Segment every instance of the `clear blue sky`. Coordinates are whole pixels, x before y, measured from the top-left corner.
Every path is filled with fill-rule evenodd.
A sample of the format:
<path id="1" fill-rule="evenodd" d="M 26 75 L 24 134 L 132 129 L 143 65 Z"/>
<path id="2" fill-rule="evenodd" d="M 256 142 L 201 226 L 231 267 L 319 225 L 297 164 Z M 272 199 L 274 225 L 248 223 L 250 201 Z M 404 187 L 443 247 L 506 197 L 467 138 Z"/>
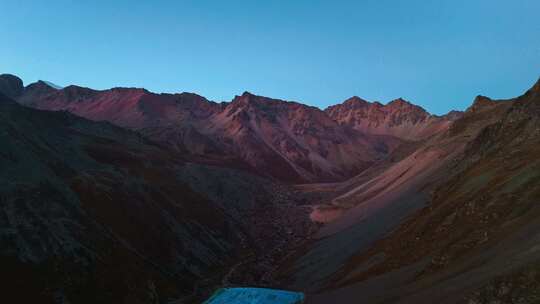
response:
<path id="1" fill-rule="evenodd" d="M 540 77 L 540 0 L 451 0 L 427 1 L 423 0 L 293 1 L 77 1 L 23 1 L 0 0 L 0 73 L 17 73 L 27 84 L 41 78 L 62 85 L 75 84 L 101 89 L 117 86 L 131 86 L 144 87 L 157 92 L 195 92 L 217 101 L 228 100 L 246 90 L 257 94 L 297 101 L 321 107 L 339 102 L 353 95 L 384 102 L 400 96 L 421 105 L 431 112 L 440 114 L 452 109 L 464 109 L 478 93 L 498 98 L 512 97 L 522 93 Z"/>

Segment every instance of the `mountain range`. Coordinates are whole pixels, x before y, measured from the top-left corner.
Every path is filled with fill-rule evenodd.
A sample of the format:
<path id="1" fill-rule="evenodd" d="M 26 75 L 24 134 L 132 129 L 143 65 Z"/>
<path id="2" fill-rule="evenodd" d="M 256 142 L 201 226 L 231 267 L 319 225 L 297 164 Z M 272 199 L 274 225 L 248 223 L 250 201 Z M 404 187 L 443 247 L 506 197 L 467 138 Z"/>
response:
<path id="1" fill-rule="evenodd" d="M 214 102 L 194 93 L 158 94 L 136 88 L 90 89 L 72 85 L 61 88 L 43 80 L 26 86 L 17 76 L 0 74 L 0 166 L 0 262 L 5 270 L 6 297 L 25 301 L 63 303 L 197 303 L 215 288 L 233 285 L 260 285 L 305 291 L 307 303 L 434 303 L 532 302 L 539 292 L 537 241 L 540 236 L 536 203 L 540 197 L 540 81 L 519 98 L 498 101 L 479 95 L 466 111 L 437 116 L 401 98 L 383 104 L 354 97 L 323 110 L 300 103 L 269 98 L 246 92 L 228 102 Z"/>
<path id="2" fill-rule="evenodd" d="M 234 162 L 257 173 L 290 183 L 332 181 L 342 181 L 359 173 L 377 161 L 385 157 L 402 142 L 420 140 L 446 129 L 451 121 L 459 117 L 459 113 L 439 117 L 431 115 L 421 108 L 399 98 L 384 105 L 377 102 L 371 104 L 355 96 L 340 104 L 323 110 L 298 103 L 257 96 L 246 92 L 229 102 L 216 103 L 193 93 L 169 94 L 156 94 L 143 89 L 129 88 L 116 88 L 100 91 L 74 86 L 59 89 L 42 80 L 24 87 L 19 79 L 11 79 L 15 76 L 4 76 L 5 87 L 10 87 L 9 95 L 24 105 L 39 109 L 56 111 L 65 110 L 82 117 L 97 121 L 107 121 L 119 126 L 140 132 L 149 138 L 173 147 L 196 158 L 222 163 Z"/>

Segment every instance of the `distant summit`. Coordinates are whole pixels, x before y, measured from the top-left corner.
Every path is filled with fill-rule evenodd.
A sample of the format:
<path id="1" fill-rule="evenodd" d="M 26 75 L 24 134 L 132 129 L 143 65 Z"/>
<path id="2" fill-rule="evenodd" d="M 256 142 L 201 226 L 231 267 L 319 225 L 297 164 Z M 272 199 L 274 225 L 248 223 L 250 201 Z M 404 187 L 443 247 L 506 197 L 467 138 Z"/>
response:
<path id="1" fill-rule="evenodd" d="M 419 140 L 427 137 L 446 129 L 449 124 L 449 120 L 445 116 L 439 117 L 430 114 L 423 108 L 401 98 L 395 99 L 384 105 L 378 102 L 368 102 L 358 97 L 354 96 L 344 101 L 343 103 L 328 107 L 325 111 L 330 117 L 341 125 L 345 125 L 367 134 L 395 136 L 395 137 L 406 140 Z"/>
<path id="2" fill-rule="evenodd" d="M 63 89 L 63 87 L 55 84 L 51 82 L 43 80 L 39 80 L 54 89 L 59 90 Z"/>

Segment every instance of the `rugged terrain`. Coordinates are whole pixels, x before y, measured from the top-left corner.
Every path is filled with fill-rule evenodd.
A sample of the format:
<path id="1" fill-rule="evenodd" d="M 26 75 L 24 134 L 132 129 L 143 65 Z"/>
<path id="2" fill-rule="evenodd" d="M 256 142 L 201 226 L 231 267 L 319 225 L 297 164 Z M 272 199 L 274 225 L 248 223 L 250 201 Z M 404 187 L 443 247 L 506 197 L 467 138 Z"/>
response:
<path id="1" fill-rule="evenodd" d="M 430 114 L 422 108 L 407 101 L 401 98 L 396 99 L 385 105 L 378 102 L 369 102 L 355 96 L 348 99 L 341 104 L 328 107 L 325 111 L 330 117 L 341 125 L 345 125 L 367 134 L 388 135 L 407 140 L 415 141 L 427 138 L 444 130 L 450 125 L 452 121 L 461 117 L 462 113 L 457 111 L 453 111 L 446 115 L 440 117 Z"/>
<path id="2" fill-rule="evenodd" d="M 289 190 L 266 179 L 243 172 L 187 162 L 182 154 L 147 140 L 139 134 L 102 122 L 92 122 L 65 112 L 50 112 L 26 108 L 2 95 L 0 99 L 0 167 L 0 261 L 3 271 L 3 298 L 21 302 L 130 303 L 155 303 L 171 300 L 196 301 L 222 284 L 222 279 L 244 257 L 267 260 L 285 250 L 290 241 L 305 237 L 310 227 L 306 210 L 296 204 Z M 265 271 L 261 266 L 252 271 Z M 247 272 L 240 278 L 247 280 Z"/>
<path id="3" fill-rule="evenodd" d="M 0 75 L 0 167 L 0 258 L 9 298 L 39 302 L 181 303 L 198 301 L 217 287 L 245 285 L 279 287 L 307 292 L 307 303 L 436 303 L 535 303 L 540 291 L 538 242 L 540 238 L 537 203 L 540 198 L 540 81 L 519 98 L 501 101 L 479 95 L 467 110 L 438 117 L 400 98 L 385 105 L 353 97 L 324 111 L 301 104 L 244 93 L 229 102 L 216 103 L 194 93 L 156 94 L 143 89 L 121 88 L 100 91 L 76 86 L 60 88 L 42 80 L 25 87 L 19 77 Z"/>
<path id="4" fill-rule="evenodd" d="M 188 154 L 194 160 L 250 170 L 255 173 L 290 183 L 343 181 L 361 172 L 376 162 L 386 157 L 404 141 L 417 140 L 444 130 L 452 119 L 448 117 L 434 117 L 420 108 L 401 100 L 394 101 L 385 106 L 376 103 L 372 104 L 367 119 L 369 127 L 357 123 L 364 114 L 348 107 L 356 98 L 324 111 L 298 103 L 258 96 L 247 92 L 227 103 L 215 103 L 193 93 L 169 94 L 156 94 L 143 89 L 121 88 L 99 91 L 72 85 L 61 89 L 55 88 L 42 80 L 24 87 L 20 86 L 14 90 L 17 101 L 24 105 L 45 110 L 64 110 L 92 120 L 105 121 L 140 132 L 151 139 Z M 354 122 L 341 116 L 356 117 Z"/>
<path id="5" fill-rule="evenodd" d="M 297 277 L 298 286 L 306 284 L 313 294 L 307 303 L 327 303 L 331 301 L 354 303 L 361 301 L 372 303 L 530 303 L 538 301 L 538 278 L 535 272 L 540 258 L 538 254 L 539 226 L 537 204 L 539 198 L 540 172 L 538 166 L 540 141 L 540 81 L 522 96 L 511 100 L 495 101 L 480 95 L 462 117 L 454 122 L 447 131 L 427 141 L 397 163 L 402 174 L 392 173 L 393 179 L 386 180 L 387 172 L 395 170 L 396 165 L 385 165 L 376 178 L 366 181 L 359 177 L 359 186 L 336 198 L 332 204 L 334 208 L 347 208 L 344 214 L 319 232 L 321 238 L 304 250 L 305 254 L 295 258 L 290 267 Z M 416 156 L 415 165 L 408 165 L 408 159 Z M 432 162 L 429 151 L 439 151 Z M 408 176 L 420 167 L 422 173 Z M 388 197 L 388 193 L 397 194 L 396 198 Z M 326 259 L 324 268 L 319 259 Z M 388 185 L 380 187 L 381 180 Z"/>

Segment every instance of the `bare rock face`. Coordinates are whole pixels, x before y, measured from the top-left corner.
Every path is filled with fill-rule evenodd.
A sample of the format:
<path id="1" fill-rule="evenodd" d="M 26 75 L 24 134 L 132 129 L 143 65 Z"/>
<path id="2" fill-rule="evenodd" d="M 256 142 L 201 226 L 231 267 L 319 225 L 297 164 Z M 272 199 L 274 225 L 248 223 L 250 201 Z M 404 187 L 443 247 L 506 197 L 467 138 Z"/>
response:
<path id="1" fill-rule="evenodd" d="M 386 106 L 378 102 L 370 103 L 358 97 L 353 97 L 340 104 L 328 107 L 325 111 L 329 116 L 340 124 L 349 126 L 355 129 L 368 134 L 387 135 L 394 136 L 406 140 L 421 140 L 440 132 L 444 130 L 459 116 L 459 112 L 454 112 L 449 115 L 441 117 L 435 116 L 430 114 L 422 108 L 411 103 L 401 98 L 391 101 Z"/>
<path id="2" fill-rule="evenodd" d="M 213 117 L 210 130 L 220 137 L 229 139 L 232 143 L 233 153 L 240 156 L 252 166 L 261 170 L 269 170 L 275 175 L 287 180 L 287 174 L 293 174 L 304 180 L 330 180 L 343 179 L 361 170 L 375 160 L 384 156 L 385 152 L 392 149 L 398 141 L 392 138 L 374 137 L 366 135 L 346 127 L 341 126 L 331 119 L 322 110 L 293 102 L 288 102 L 245 93 L 241 96 L 238 96 L 219 113 Z"/>
<path id="3" fill-rule="evenodd" d="M 247 92 L 234 98 L 230 103 L 215 103 L 193 93 L 169 94 L 154 94 L 143 89 L 121 88 L 100 91 L 74 86 L 58 89 L 39 82 L 28 86 L 18 100 L 22 104 L 45 110 L 65 110 L 80 116 L 98 121 L 107 121 L 120 126 L 139 131 L 157 141 L 191 154 L 196 159 L 226 164 L 248 169 L 259 174 L 290 182 L 325 181 L 343 180 L 356 174 L 374 162 L 384 157 L 399 144 L 400 140 L 391 136 L 372 135 L 338 123 L 324 112 L 316 108 L 297 103 L 257 96 Z"/>
<path id="4" fill-rule="evenodd" d="M 465 111 L 468 112 L 475 113 L 484 111 L 489 110 L 497 105 L 496 101 L 495 101 L 488 97 L 480 95 L 479 95 L 474 99 L 473 104 Z"/>

